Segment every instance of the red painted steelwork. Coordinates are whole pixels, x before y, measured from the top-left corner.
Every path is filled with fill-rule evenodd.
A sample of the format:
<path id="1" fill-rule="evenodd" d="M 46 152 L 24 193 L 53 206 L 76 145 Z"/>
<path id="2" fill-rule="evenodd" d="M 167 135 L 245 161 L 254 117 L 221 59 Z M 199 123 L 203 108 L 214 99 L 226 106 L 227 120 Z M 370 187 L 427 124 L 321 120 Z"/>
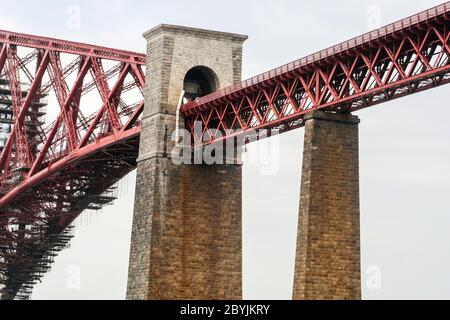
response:
<path id="1" fill-rule="evenodd" d="M 36 36 L 0 31 L 0 94 L 10 97 L 9 109 L 5 111 L 12 115 L 13 127 L 0 157 L 0 286 L 4 284 L 6 296 L 13 296 L 25 287 L 25 294 L 43 271 L 47 270 L 46 261 L 65 245 L 70 237 L 63 232 L 83 210 L 101 208 L 114 200 L 112 186 L 135 168 L 138 155 L 140 119 L 144 106 L 143 90 L 145 79 L 143 68 L 146 58 L 143 54 Z M 330 112 L 350 112 L 448 83 L 450 79 L 450 1 L 439 6 L 288 64 L 184 105 L 181 110 L 196 146 L 200 147 L 237 136 L 241 138 L 268 129 L 291 130 L 304 125 L 303 117 L 306 113 L 320 109 Z M 46 103 L 50 106 L 47 114 L 54 117 L 54 121 L 42 121 Z M 194 130 L 198 121 L 204 126 L 200 134 Z"/>
<path id="2" fill-rule="evenodd" d="M 66 231 L 75 218 L 85 209 L 97 210 L 114 200 L 114 184 L 135 168 L 138 151 L 140 127 L 140 117 L 144 106 L 143 99 L 145 55 L 126 51 L 4 31 L 0 31 L 0 123 L 12 121 L 13 127 L 3 148 L 0 159 L 0 293 L 8 297 L 27 297 L 33 285 L 48 268 L 57 252 L 66 246 L 70 238 Z"/>
<path id="3" fill-rule="evenodd" d="M 4 60 L 8 66 L 6 74 L 11 88 L 14 111 L 14 128 L 9 137 L 0 158 L 0 187 L 7 191 L 0 200 L 0 208 L 4 207 L 28 188 L 42 181 L 39 177 L 46 177 L 55 172 L 55 163 L 63 162 L 67 164 L 77 160 L 85 154 L 84 150 L 96 151 L 101 148 L 103 139 L 109 138 L 118 142 L 131 131 L 134 133 L 139 126 L 139 116 L 143 109 L 143 96 L 144 74 L 141 66 L 145 63 L 145 55 L 88 45 L 39 37 L 0 31 L 0 42 L 6 59 L 0 59 L 0 63 Z M 40 128 L 40 135 L 29 138 L 25 128 L 32 101 L 53 92 L 60 109 L 55 121 L 46 129 Z M 18 44 L 29 47 L 36 46 L 34 60 L 41 57 L 36 63 L 36 71 L 34 75 L 27 69 L 26 65 L 16 54 Z M 80 102 L 82 96 L 88 93 L 93 93 L 97 87 L 97 99 L 101 103 L 88 111 L 92 113 L 87 119 L 82 113 Z M 18 78 L 25 69 L 30 75 L 32 82 L 24 100 L 22 98 L 24 90 Z M 122 95 L 135 88 L 138 96 L 132 104 L 122 101 Z M 61 53 L 77 54 L 63 69 Z M 106 73 L 103 67 L 103 62 L 117 62 Z M 12 179 L 22 181 L 16 187 L 8 190 Z M 77 76 L 72 82 L 70 89 L 66 79 L 77 72 Z M 48 72 L 48 84 L 42 85 L 43 75 Z M 89 72 L 91 76 L 88 84 L 83 86 Z"/>
<path id="4" fill-rule="evenodd" d="M 85 57 L 87 57 L 110 60 L 127 63 L 141 65 L 145 64 L 146 59 L 146 55 L 129 51 L 115 49 L 87 44 L 55 39 L 46 37 L 30 35 L 7 31 L 0 30 L 0 43 L 18 46 L 44 50 L 54 52 L 67 53 Z"/>
<path id="5" fill-rule="evenodd" d="M 449 21 L 450 1 L 439 6 L 298 60 L 214 93 L 191 102 L 182 107 L 182 112 L 186 118 L 186 127 L 190 130 L 196 145 L 204 145 L 263 129 L 276 129 L 287 131 L 303 125 L 303 116 L 314 110 L 322 109 L 332 112 L 350 112 L 440 85 L 448 83 L 450 75 L 449 51 Z M 202 132 L 195 132 L 196 122 L 202 122 Z M 225 134 L 226 130 L 235 130 L 236 133 Z"/>

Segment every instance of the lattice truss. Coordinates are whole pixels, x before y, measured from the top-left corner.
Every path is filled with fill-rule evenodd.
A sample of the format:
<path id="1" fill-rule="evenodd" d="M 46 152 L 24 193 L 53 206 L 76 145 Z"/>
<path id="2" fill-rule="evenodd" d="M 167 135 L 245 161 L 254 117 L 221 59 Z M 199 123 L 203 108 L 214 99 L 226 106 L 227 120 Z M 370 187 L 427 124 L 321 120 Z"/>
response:
<path id="1" fill-rule="evenodd" d="M 281 131 L 287 131 L 303 125 L 303 115 L 314 110 L 320 109 L 331 112 L 347 112 L 356 110 L 448 83 L 450 76 L 449 53 L 449 16 L 450 4 L 447 3 L 437 7 L 304 58 L 278 68 L 206 97 L 201 98 L 184 106 L 182 111 L 187 118 L 186 124 L 195 140 L 195 144 L 209 144 L 226 139 L 233 135 L 230 130 L 235 130 L 234 135 L 244 137 L 246 132 L 258 135 L 261 129 L 277 129 Z"/>
<path id="2" fill-rule="evenodd" d="M 67 245 L 71 237 L 69 226 L 82 211 L 88 209 L 96 210 L 112 202 L 116 196 L 114 185 L 136 167 L 140 129 L 140 118 L 144 107 L 143 98 L 145 55 L 95 46 L 8 32 L 0 31 L 0 192 L 0 286 L 4 297 L 27 297 L 33 285 L 48 268 L 55 254 Z M 450 79 L 450 16 L 450 1 L 441 5 L 260 75 L 182 106 L 181 110 L 195 146 L 200 147 L 237 136 L 242 137 L 261 133 L 263 129 L 290 130 L 304 125 L 303 117 L 306 113 L 319 109 L 329 112 L 350 112 L 448 83 Z M 197 132 L 197 122 L 203 127 Z"/>
<path id="3" fill-rule="evenodd" d="M 0 285 L 5 296 L 26 298 L 35 282 L 45 273 L 57 252 L 66 246 L 70 238 L 68 226 L 85 209 L 98 209 L 110 203 L 115 197 L 113 185 L 136 167 L 140 120 L 143 104 L 144 71 L 145 55 L 69 42 L 0 31 L 0 122 L 2 126 L 3 141 L 0 147 L 0 197 L 4 200 L 11 196 L 11 201 L 0 207 Z"/>

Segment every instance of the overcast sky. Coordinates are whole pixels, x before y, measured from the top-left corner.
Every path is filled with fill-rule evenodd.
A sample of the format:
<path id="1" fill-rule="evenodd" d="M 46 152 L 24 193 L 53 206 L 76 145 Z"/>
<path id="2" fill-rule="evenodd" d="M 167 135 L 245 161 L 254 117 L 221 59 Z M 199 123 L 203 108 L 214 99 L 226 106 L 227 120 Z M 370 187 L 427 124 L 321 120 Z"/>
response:
<path id="1" fill-rule="evenodd" d="M 363 292 L 364 299 L 450 299 L 450 128 L 448 124 L 450 91 L 447 86 L 360 111 L 361 205 L 361 223 Z M 161 23 L 168 23 L 240 33 L 250 35 L 244 49 L 243 76 L 247 78 L 368 31 L 379 24 L 386 24 L 438 4 L 443 1 L 376 1 L 332 1 L 326 0 L 304 1 L 233 1 L 172 1 L 123 1 L 119 0 L 59 1 L 42 0 L 38 1 L 3 2 L 0 14 L 0 28 L 144 52 L 145 42 L 141 35 L 146 30 Z M 283 135 L 280 139 L 248 146 L 247 157 L 258 155 L 259 164 L 247 164 L 244 168 L 244 293 L 245 299 L 290 299 L 292 293 L 304 129 L 300 129 Z M 99 213 L 84 214 L 76 223 L 77 228 L 71 248 L 60 254 L 52 270 L 34 290 L 33 299 L 125 299 L 135 179 L 133 174 L 120 183 L 121 197 L 115 204 Z M 368 286 L 368 280 L 380 272 L 381 287 Z M 263 157 L 268 145 L 270 153 Z"/>

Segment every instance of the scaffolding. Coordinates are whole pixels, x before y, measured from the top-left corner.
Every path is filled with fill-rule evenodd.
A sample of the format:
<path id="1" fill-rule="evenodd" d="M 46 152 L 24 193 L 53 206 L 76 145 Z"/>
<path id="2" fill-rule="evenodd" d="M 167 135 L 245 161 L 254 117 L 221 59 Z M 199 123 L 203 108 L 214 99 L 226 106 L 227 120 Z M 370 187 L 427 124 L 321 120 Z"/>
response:
<path id="1" fill-rule="evenodd" d="M 40 208 L 29 208 L 29 204 L 22 206 L 16 206 L 17 209 L 8 211 L 8 219 L 0 219 L 0 298 L 6 300 L 18 299 L 27 300 L 31 297 L 32 289 L 51 268 L 55 258 L 63 250 L 69 247 L 69 243 L 73 237 L 73 220 L 86 210 L 98 211 L 117 199 L 117 187 L 113 186 L 105 190 L 100 182 L 96 187 L 79 194 L 78 201 L 64 201 L 68 195 L 60 194 L 57 201 L 66 202 L 64 207 L 59 206 L 43 205 L 50 203 L 51 194 L 39 194 Z"/>
<path id="2" fill-rule="evenodd" d="M 18 230 L 14 231 L 2 236 L 21 238 L 14 240 L 6 241 L 2 239 L 3 244 L 1 250 L 8 252 L 7 256 L 3 255 L 3 261 L 0 261 L 0 281 L 2 288 L 0 292 L 2 299 L 12 299 L 27 300 L 30 298 L 34 285 L 50 270 L 51 266 L 59 252 L 68 247 L 69 243 L 72 238 L 72 226 L 57 234 L 41 234 L 38 228 L 31 228 L 25 232 Z"/>
<path id="3" fill-rule="evenodd" d="M 28 217 L 19 210 L 6 218 L 0 218 L 0 295 L 2 299 L 14 298 L 21 299 L 28 299 L 34 285 L 49 269 L 58 252 L 66 248 L 72 236 L 72 231 L 70 227 L 60 232 L 52 233 L 51 227 L 46 220 L 39 217 Z M 0 78 L 0 152 L 2 152 L 13 129 L 14 119 L 13 98 L 8 79 Z M 47 94 L 37 94 L 25 116 L 26 135 L 32 141 L 39 133 L 40 127 L 45 124 L 45 118 L 47 111 Z M 12 172 L 3 183 L 0 195 L 16 185 L 23 179 L 23 174 L 28 170 L 19 168 Z M 25 83 L 20 83 L 22 99 L 29 94 L 30 85 Z M 36 154 L 40 150 L 36 147 L 30 151 Z"/>
<path id="4" fill-rule="evenodd" d="M 10 88 L 9 87 L 9 80 L 0 78 L 0 152 L 2 151 L 11 132 L 12 132 L 14 121 L 14 114 L 12 97 Z M 39 127 L 45 124 L 45 117 L 47 113 L 47 95 L 43 94 L 38 94 L 32 103 L 26 115 L 26 122 L 25 120 L 27 136 L 31 139 L 34 139 L 39 132 Z M 25 98 L 29 92 L 30 84 L 25 83 L 21 84 L 22 92 L 22 97 Z"/>

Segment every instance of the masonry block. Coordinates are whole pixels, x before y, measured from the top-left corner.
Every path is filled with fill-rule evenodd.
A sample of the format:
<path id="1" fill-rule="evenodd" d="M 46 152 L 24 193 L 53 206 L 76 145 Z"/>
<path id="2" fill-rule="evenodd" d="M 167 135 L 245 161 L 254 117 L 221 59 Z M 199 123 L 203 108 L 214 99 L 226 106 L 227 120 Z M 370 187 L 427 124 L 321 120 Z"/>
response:
<path id="1" fill-rule="evenodd" d="M 143 116 L 137 174 L 136 193 L 130 255 L 127 298 L 147 300 L 196 299 L 242 299 L 242 167 L 239 163 L 224 165 L 175 165 L 171 158 L 171 152 L 174 146 L 173 134 L 176 126 L 176 110 L 186 74 L 194 67 L 205 67 L 214 72 L 215 86 L 219 89 L 241 81 L 242 46 L 247 36 L 168 25 L 161 25 L 151 30 L 144 35 L 148 42 L 147 74 L 145 93 L 145 108 Z"/>
<path id="2" fill-rule="evenodd" d="M 361 299 L 360 253 L 360 217 L 359 194 L 359 153 L 358 130 L 359 119 L 351 114 L 332 114 L 316 111 L 306 116 L 303 168 L 302 175 L 300 205 L 299 231 L 296 255 L 296 262 L 294 292 L 294 300 L 356 300 Z"/>

